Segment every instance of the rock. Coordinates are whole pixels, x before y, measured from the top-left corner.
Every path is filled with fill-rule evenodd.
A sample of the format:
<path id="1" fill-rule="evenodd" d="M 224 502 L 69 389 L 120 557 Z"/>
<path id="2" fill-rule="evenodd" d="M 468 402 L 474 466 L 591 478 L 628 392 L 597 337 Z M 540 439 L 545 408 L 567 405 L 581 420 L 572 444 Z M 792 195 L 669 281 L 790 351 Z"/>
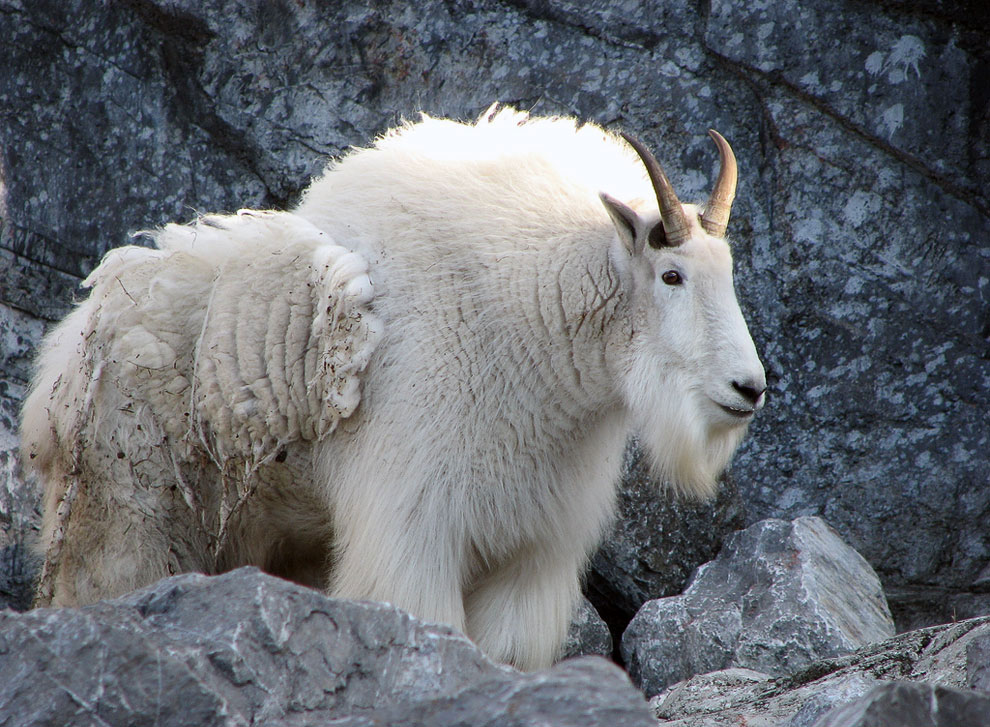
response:
<path id="1" fill-rule="evenodd" d="M 424 624 L 388 605 L 331 600 L 314 591 L 245 568 L 220 576 L 183 575 L 169 579 L 125 597 L 79 609 L 41 609 L 22 614 L 0 613 L 0 704 L 9 724 L 68 724 L 76 720 L 117 724 L 245 724 L 258 722 L 296 724 L 366 711 L 415 693 L 425 698 L 451 694 L 479 680 L 508 673 L 490 662 L 467 639 L 448 628 Z M 44 699 L 38 699 L 39 678 L 47 685 Z"/>
<path id="2" fill-rule="evenodd" d="M 939 686 L 906 682 L 893 682 L 877 686 L 866 695 L 853 703 L 832 712 L 815 723 L 814 727 L 955 727 L 964 725 L 968 727 L 990 727 L 990 695 L 968 690 L 962 690 Z"/>
<path id="3" fill-rule="evenodd" d="M 655 727 L 655 722 L 647 704 L 618 667 L 600 658 L 581 658 L 561 663 L 549 671 L 518 676 L 514 681 L 490 680 L 464 690 L 454 696 L 407 705 L 398 705 L 376 711 L 373 715 L 342 720 L 334 723 L 335 727 L 526 727 L 532 725 L 552 725 L 556 727 L 601 727 L 630 726 Z"/>
<path id="4" fill-rule="evenodd" d="M 845 674 L 827 682 L 806 687 L 790 689 L 768 675 L 743 669 L 734 668 L 696 676 L 674 685 L 650 701 L 661 725 L 683 727 L 725 727 L 748 723 L 777 727 L 811 727 L 822 716 L 868 693 L 882 682 L 869 676 L 857 673 Z"/>
<path id="5" fill-rule="evenodd" d="M 25 396 L 33 352 L 44 330 L 42 322 L 30 315 L 0 305 L 0 608 L 25 609 L 30 605 L 34 578 L 38 568 L 38 559 L 32 551 L 32 545 L 37 535 L 39 492 L 33 481 L 28 481 L 21 476 L 16 432 L 20 413 L 20 403 Z M 2 177 L 0 177 L 0 216 L 2 216 Z"/>
<path id="6" fill-rule="evenodd" d="M 653 698 L 651 704 L 659 716 L 675 716 L 685 712 L 689 714 L 703 714 L 722 710 L 725 705 L 725 694 L 730 693 L 734 702 L 743 703 L 754 701 L 772 682 L 772 677 L 767 674 L 748 669 L 736 667 L 702 674 L 676 684 Z"/>
<path id="7" fill-rule="evenodd" d="M 769 372 L 770 398 L 733 464 L 746 525 L 768 517 L 823 516 L 878 569 L 902 628 L 990 611 L 986 582 L 990 557 L 990 436 L 984 418 L 990 408 L 989 299 L 990 223 L 989 101 L 990 13 L 981 3 L 819 2 L 672 1 L 663 4 L 524 0 L 508 3 L 389 2 L 236 4 L 212 0 L 127 0 L 123 3 L 0 1 L 0 250 L 0 311 L 31 321 L 31 346 L 44 324 L 65 314 L 79 282 L 107 249 L 128 242 L 128 232 L 244 205 L 285 207 L 328 158 L 419 111 L 470 118 L 496 99 L 544 113 L 567 113 L 638 133 L 655 148 L 684 199 L 705 199 L 716 162 L 705 129 L 715 126 L 732 142 L 740 163 L 740 186 L 730 225 L 741 303 Z M 0 355 L 0 453 L 13 450 L 13 419 L 25 385 L 21 364 Z M 685 539 L 709 547 L 706 527 Z M 1 518 L 4 543 L 20 542 Z M 647 554 L 645 574 L 665 558 Z M 670 564 L 672 576 L 695 563 Z"/>
<path id="8" fill-rule="evenodd" d="M 972 590 L 930 585 L 895 585 L 884 589 L 899 631 L 914 630 L 938 623 L 946 623 L 990 614 L 990 593 L 983 579 L 974 582 Z"/>
<path id="9" fill-rule="evenodd" d="M 621 653 L 633 679 L 648 694 L 656 694 L 666 686 L 698 674 L 738 666 L 782 677 L 826 657 L 848 653 L 894 634 L 894 626 L 878 579 L 868 564 L 818 517 L 804 517 L 791 521 L 765 520 L 729 537 L 717 559 L 699 568 L 683 595 L 648 602 L 634 618 L 622 638 Z"/>
<path id="10" fill-rule="evenodd" d="M 619 670 L 603 660 L 583 660 L 544 674 L 523 675 L 489 661 L 470 641 L 446 626 L 422 623 L 392 606 L 330 598 L 247 567 L 218 577 L 179 575 L 122 598 L 78 609 L 42 609 L 23 614 L 0 612 L 0 722 L 6 725 L 104 724 L 313 725 L 348 716 L 484 711 L 495 721 L 500 708 L 547 721 L 567 713 L 600 725 L 608 715 L 622 714 L 634 723 L 649 724 L 652 719 L 645 701 Z"/>
<path id="11" fill-rule="evenodd" d="M 589 598 L 608 623 L 616 641 L 645 601 L 680 594 L 694 569 L 716 556 L 726 535 L 745 526 L 743 505 L 734 482 L 726 476 L 715 501 L 703 503 L 684 501 L 664 484 L 651 477 L 637 442 L 632 440 L 624 455 L 622 480 L 618 493 L 616 522 L 592 559 L 586 587 Z"/>
<path id="12" fill-rule="evenodd" d="M 23 541 L 5 544 L 0 550 L 0 610 L 7 608 L 22 611 L 30 607 L 33 596 L 33 586 L 40 568 L 40 559 Z"/>
<path id="13" fill-rule="evenodd" d="M 990 633 L 971 641 L 966 648 L 966 663 L 967 683 L 971 688 L 990 693 Z"/>
<path id="14" fill-rule="evenodd" d="M 695 676 L 672 686 L 650 701 L 662 727 L 737 727 L 740 723 L 765 727 L 820 727 L 819 721 L 870 694 L 876 687 L 909 682 L 925 690 L 949 689 L 972 695 L 974 686 L 968 675 L 967 665 L 971 647 L 990 636 L 990 616 L 906 633 L 885 641 L 869 645 L 850 655 L 817 662 L 794 674 L 775 678 L 743 669 L 733 669 Z"/>
<path id="15" fill-rule="evenodd" d="M 562 658 L 568 658 L 585 655 L 598 655 L 607 657 L 612 654 L 613 646 L 611 634 L 606 624 L 591 603 L 586 599 L 582 598 L 570 625 L 562 653 Z"/>

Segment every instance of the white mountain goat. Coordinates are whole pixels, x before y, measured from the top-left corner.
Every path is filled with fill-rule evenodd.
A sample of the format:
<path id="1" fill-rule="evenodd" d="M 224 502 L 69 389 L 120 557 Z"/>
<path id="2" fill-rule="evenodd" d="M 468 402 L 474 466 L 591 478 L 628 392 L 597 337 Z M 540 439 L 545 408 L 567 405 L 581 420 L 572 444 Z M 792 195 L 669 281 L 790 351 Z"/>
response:
<path id="1" fill-rule="evenodd" d="M 705 209 L 681 204 L 651 152 L 595 126 L 492 108 L 474 125 L 430 118 L 402 127 L 332 165 L 291 212 L 246 212 L 167 227 L 153 234 L 157 250 L 134 246 L 112 250 L 85 283 L 93 292 L 46 339 L 22 424 L 24 459 L 45 482 L 43 540 L 47 551 L 36 602 L 70 606 L 116 595 L 180 571 L 218 572 L 248 563 L 344 597 L 386 601 L 463 630 L 493 658 L 529 670 L 553 661 L 578 599 L 580 573 L 609 520 L 626 436 L 635 429 L 658 474 L 692 496 L 707 497 L 764 398 L 765 375 L 734 294 L 730 250 L 723 238 L 736 182 L 736 162 L 726 141 L 713 132 L 721 157 L 720 175 Z"/>

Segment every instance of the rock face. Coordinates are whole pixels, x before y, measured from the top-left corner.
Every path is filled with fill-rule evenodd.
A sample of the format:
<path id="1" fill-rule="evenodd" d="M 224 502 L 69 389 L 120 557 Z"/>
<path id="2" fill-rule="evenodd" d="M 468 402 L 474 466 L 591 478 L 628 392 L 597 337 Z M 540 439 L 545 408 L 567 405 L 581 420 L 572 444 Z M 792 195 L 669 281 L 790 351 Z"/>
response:
<path id="1" fill-rule="evenodd" d="M 330 157 L 421 110 L 466 118 L 498 99 L 543 113 L 566 113 L 637 132 L 656 149 L 682 199 L 705 199 L 716 161 L 705 131 L 714 126 L 730 139 L 740 161 L 740 187 L 729 229 L 737 263 L 741 303 L 770 374 L 770 401 L 736 459 L 733 473 L 748 524 L 769 517 L 823 516 L 878 569 L 903 627 L 959 618 L 990 608 L 986 587 L 990 573 L 990 427 L 990 312 L 990 160 L 990 11 L 980 3 L 822 1 L 616 3 L 604 0 L 442 2 L 234 3 L 217 0 L 125 0 L 115 2 L 0 0 L 0 440 L 0 547 L 18 550 L 34 524 L 32 503 L 21 505 L 14 461 L 16 411 L 27 381 L 26 363 L 44 325 L 65 313 L 77 284 L 107 249 L 127 242 L 127 233 L 207 211 L 287 205 Z M 6 602 L 24 604 L 24 593 L 13 593 Z"/>
<path id="2" fill-rule="evenodd" d="M 894 635 L 894 626 L 878 579 L 869 565 L 819 518 L 803 517 L 792 522 L 765 520 L 729 537 L 717 559 L 700 567 L 683 595 L 647 602 L 635 617 L 622 637 L 622 655 L 634 681 L 648 694 L 656 694 L 668 685 L 702 673 L 738 666 L 782 677 L 821 659 L 844 654 Z"/>
<path id="3" fill-rule="evenodd" d="M 19 476 L 16 451 L 18 439 L 16 434 L 20 402 L 26 394 L 26 383 L 29 379 L 31 355 L 41 336 L 44 328 L 40 320 L 22 312 L 4 306 L 0 299 L 0 607 L 28 608 L 31 600 L 31 586 L 37 567 L 36 560 L 29 546 L 39 518 L 40 496 L 32 483 Z M 0 249 L 0 297 L 5 290 L 8 280 Z M 0 235 L 4 226 L 2 174 L 0 174 Z"/>
<path id="4" fill-rule="evenodd" d="M 985 415 L 990 409 L 987 296 L 990 229 L 986 145 L 990 135 L 987 8 L 971 15 L 971 4 L 959 4 L 955 14 L 943 3 L 922 3 L 935 13 L 908 14 L 906 3 L 887 13 L 879 2 L 772 3 L 756 6 L 716 1 L 704 29 L 704 44 L 727 71 L 746 83 L 762 112 L 750 116 L 767 153 L 761 162 L 761 197 L 752 216 L 754 247 L 746 249 L 752 277 L 742 283 L 756 329 L 766 333 L 765 360 L 779 377 L 770 409 L 753 427 L 753 443 L 735 463 L 751 519 L 820 514 L 878 569 L 903 627 L 925 623 L 987 612 L 988 598 L 968 596 L 987 579 L 988 531 L 977 524 L 987 518 L 990 434 Z M 744 115 L 754 113 L 753 100 L 738 102 L 735 95 L 727 106 Z M 779 472 L 771 482 L 759 473 Z"/>
<path id="5" fill-rule="evenodd" d="M 647 704 L 618 668 L 600 659 L 578 660 L 541 674 L 523 675 L 488 661 L 470 641 L 445 626 L 425 624 L 388 605 L 336 600 L 247 568 L 214 578 L 183 574 L 127 596 L 80 609 L 42 609 L 23 614 L 0 612 L 0 721 L 7 725 L 132 724 L 189 725 L 317 725 L 336 718 L 355 718 L 345 724 L 400 724 L 399 714 L 410 715 L 409 724 L 453 725 L 476 709 L 486 717 L 472 724 L 526 724 L 535 723 L 609 725 L 652 723 Z"/>
<path id="6" fill-rule="evenodd" d="M 734 727 L 743 724 L 771 727 L 876 727 L 896 724 L 900 727 L 928 727 L 956 725 L 986 725 L 989 712 L 982 711 L 990 693 L 982 689 L 968 667 L 978 657 L 981 642 L 990 635 L 990 618 L 982 618 L 910 632 L 866 647 L 853 654 L 816 663 L 792 675 L 776 678 L 746 669 L 731 669 L 693 677 L 670 687 L 651 702 L 662 727 Z M 904 718 L 900 704 L 909 699 L 917 708 L 907 721 L 891 721 Z M 960 721 L 939 721 L 936 706 L 944 719 L 952 717 Z M 868 714 L 871 721 L 854 721 Z M 928 701 L 918 704 L 920 695 Z"/>

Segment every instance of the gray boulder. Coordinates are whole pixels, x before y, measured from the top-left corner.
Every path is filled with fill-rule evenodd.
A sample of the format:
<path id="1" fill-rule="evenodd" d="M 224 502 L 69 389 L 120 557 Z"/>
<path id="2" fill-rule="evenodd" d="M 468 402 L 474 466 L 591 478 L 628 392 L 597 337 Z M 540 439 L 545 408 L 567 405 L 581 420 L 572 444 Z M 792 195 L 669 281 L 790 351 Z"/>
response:
<path id="1" fill-rule="evenodd" d="M 535 722 L 567 724 L 614 724 L 607 721 L 620 713 L 631 724 L 650 724 L 648 705 L 617 667 L 599 659 L 582 660 L 543 674 L 525 675 L 491 663 L 469 640 L 445 626 L 423 623 L 389 605 L 330 599 L 314 591 L 245 568 L 217 577 L 184 574 L 121 598 L 78 609 L 43 609 L 21 614 L 0 612 L 0 723 L 7 725 L 249 725 L 316 725 L 338 718 L 366 716 L 375 724 L 391 723 L 397 714 L 419 715 L 433 725 L 460 724 L 456 718 L 480 709 L 495 724 L 502 713 L 523 715 Z"/>
<path id="2" fill-rule="evenodd" d="M 22 614 L 0 612 L 0 704 L 8 725 L 47 725 L 99 723 L 121 724 L 228 725 L 263 723 L 301 724 L 363 711 L 416 694 L 424 698 L 451 694 L 481 679 L 504 676 L 508 673 L 488 661 L 467 639 L 448 628 L 423 624 L 388 605 L 331 600 L 314 591 L 247 569 L 212 578 L 190 574 L 171 578 L 122 598 L 78 609 L 41 609 Z"/>
<path id="3" fill-rule="evenodd" d="M 975 689 L 990 693 L 990 629 L 987 633 L 974 639 L 966 646 L 966 680 L 969 686 Z"/>
<path id="4" fill-rule="evenodd" d="M 662 727 L 737 727 L 740 723 L 765 727 L 822 727 L 819 723 L 869 695 L 878 687 L 909 682 L 921 692 L 934 695 L 936 690 L 960 690 L 964 696 L 962 704 L 987 696 L 986 690 L 981 690 L 970 666 L 979 656 L 981 645 L 990 635 L 990 618 L 986 617 L 909 632 L 885 641 L 869 645 L 850 655 L 817 662 L 793 674 L 777 677 L 737 668 L 696 676 L 672 686 L 650 701 Z M 928 715 L 927 708 L 918 711 L 918 715 Z M 888 714 L 878 709 L 875 715 Z M 955 724 L 970 725 L 965 720 Z"/>
<path id="5" fill-rule="evenodd" d="M 866 695 L 853 703 L 833 711 L 815 723 L 814 727 L 990 727 L 990 695 L 974 691 L 910 682 L 892 682 L 877 686 Z"/>
<path id="6" fill-rule="evenodd" d="M 683 595 L 647 602 L 623 634 L 621 652 L 633 679 L 648 694 L 656 694 L 666 686 L 698 674 L 734 667 L 743 667 L 776 676 L 786 675 L 821 659 L 847 653 L 894 635 L 894 627 L 880 583 L 871 567 L 819 518 L 805 517 L 791 521 L 765 520 L 729 537 L 717 559 L 699 568 Z"/>
<path id="7" fill-rule="evenodd" d="M 561 727 L 654 727 L 656 723 L 646 703 L 617 666 L 599 658 L 580 658 L 561 663 L 549 671 L 523 675 L 514 680 L 489 680 L 468 688 L 454 696 L 404 705 L 395 705 L 376 711 L 371 715 L 354 717 L 333 722 L 334 727 L 530 727 L 534 725 Z"/>

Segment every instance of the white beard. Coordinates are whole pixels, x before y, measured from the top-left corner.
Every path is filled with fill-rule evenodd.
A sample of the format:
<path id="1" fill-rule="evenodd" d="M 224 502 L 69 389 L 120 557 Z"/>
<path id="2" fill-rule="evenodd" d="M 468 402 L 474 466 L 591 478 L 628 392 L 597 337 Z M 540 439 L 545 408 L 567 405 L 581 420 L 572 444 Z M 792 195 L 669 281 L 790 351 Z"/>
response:
<path id="1" fill-rule="evenodd" d="M 626 383 L 627 402 L 632 414 L 632 422 L 644 451 L 652 476 L 663 481 L 686 497 L 701 500 L 713 497 L 717 490 L 717 479 L 727 466 L 747 430 L 746 424 L 728 425 L 711 422 L 705 411 L 705 406 L 711 406 L 698 384 L 675 372 L 665 371 L 648 357 L 638 355 Z"/>

